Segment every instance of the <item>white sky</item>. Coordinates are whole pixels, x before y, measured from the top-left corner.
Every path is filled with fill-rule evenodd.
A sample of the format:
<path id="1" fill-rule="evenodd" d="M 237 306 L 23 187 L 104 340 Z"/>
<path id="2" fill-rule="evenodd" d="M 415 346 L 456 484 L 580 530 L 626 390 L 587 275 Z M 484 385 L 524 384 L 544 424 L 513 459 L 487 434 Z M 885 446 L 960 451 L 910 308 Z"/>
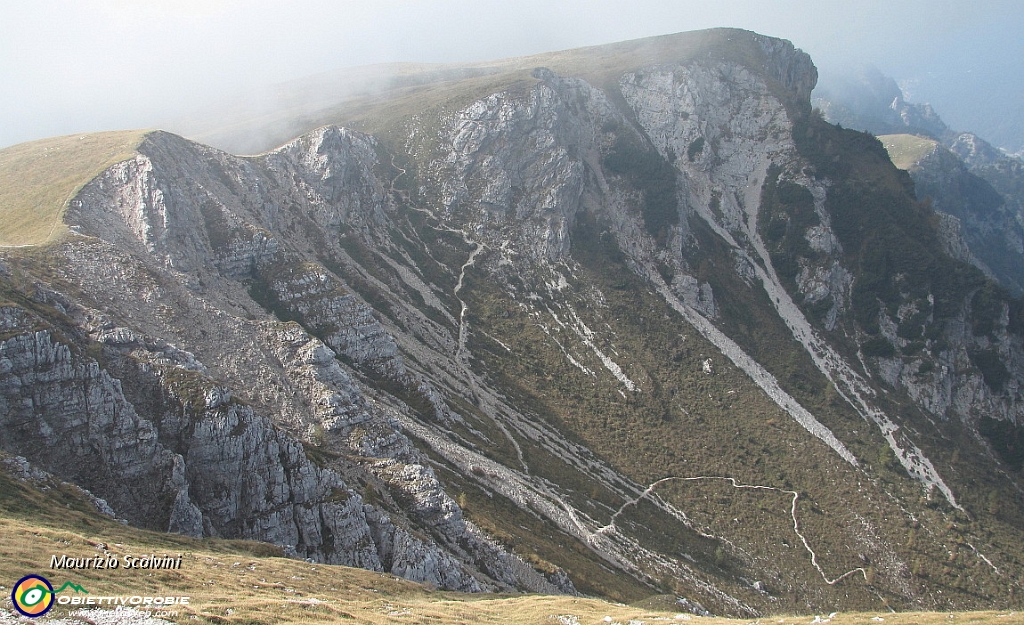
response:
<path id="1" fill-rule="evenodd" d="M 1017 85 L 1024 83 L 1024 0 L 688 0 L 554 1 L 427 0 L 421 1 L 267 0 L 0 0 L 0 146 L 47 136 L 108 129 L 158 126 L 161 120 L 201 107 L 203 103 L 256 86 L 347 66 L 394 61 L 452 62 L 492 59 L 717 26 L 733 26 L 786 38 L 810 53 L 822 71 L 843 59 L 872 62 L 896 78 L 919 78 L 924 93 L 929 77 L 937 81 L 942 73 L 970 74 L 980 65 L 997 68 Z M 977 102 L 966 109 L 983 108 L 993 96 L 979 93 Z"/>

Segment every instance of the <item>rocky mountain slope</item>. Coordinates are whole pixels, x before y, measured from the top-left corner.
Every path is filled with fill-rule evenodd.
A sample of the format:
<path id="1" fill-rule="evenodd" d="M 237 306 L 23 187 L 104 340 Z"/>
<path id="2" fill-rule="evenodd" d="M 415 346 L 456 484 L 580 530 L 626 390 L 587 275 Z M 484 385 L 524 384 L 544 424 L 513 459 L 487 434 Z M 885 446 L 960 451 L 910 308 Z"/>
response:
<path id="1" fill-rule="evenodd" d="M 979 270 L 944 251 L 940 221 L 874 137 L 832 126 L 810 110 L 816 71 L 808 56 L 783 41 L 737 30 L 715 30 L 520 59 L 381 93 L 330 110 L 333 121 L 259 156 L 239 157 L 163 132 L 147 133 L 133 154 L 85 183 L 63 212 L 69 234 L 49 245 L 4 249 L 0 255 L 0 448 L 105 499 L 116 515 L 146 529 L 274 542 L 298 557 L 381 570 L 448 589 L 578 592 L 629 601 L 671 592 L 693 611 L 743 615 L 825 609 L 1018 605 L 1024 568 L 1020 439 L 1023 308 Z"/>

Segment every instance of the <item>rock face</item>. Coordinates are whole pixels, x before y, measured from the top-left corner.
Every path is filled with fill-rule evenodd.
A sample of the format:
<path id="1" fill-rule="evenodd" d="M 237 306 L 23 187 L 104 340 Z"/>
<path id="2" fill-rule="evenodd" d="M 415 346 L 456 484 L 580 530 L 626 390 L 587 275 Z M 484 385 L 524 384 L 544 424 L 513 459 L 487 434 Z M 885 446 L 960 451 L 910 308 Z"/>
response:
<path id="1" fill-rule="evenodd" d="M 1011 605 L 1020 571 L 1020 483 L 1014 451 L 1024 378 L 1021 307 L 971 266 L 972 231 L 931 213 L 873 139 L 828 125 L 809 110 L 817 74 L 809 58 L 786 41 L 725 30 L 600 49 L 508 71 L 508 80 L 449 84 L 450 100 L 397 110 L 379 137 L 327 125 L 257 157 L 236 157 L 160 131 L 147 136 L 135 155 L 84 185 L 65 215 L 75 233 L 42 256 L 6 250 L 0 268 L 0 448 L 107 501 L 115 514 L 141 526 L 191 535 L 257 539 L 280 544 L 296 557 L 385 571 L 450 590 L 594 593 L 626 601 L 673 592 L 696 611 L 749 615 L 799 609 L 939 606 Z"/>
<path id="2" fill-rule="evenodd" d="M 24 449 L 31 462 L 86 487 L 92 487 L 133 524 L 195 536 L 240 537 L 283 545 L 288 553 L 329 563 L 391 571 L 398 575 L 452 589 L 478 591 L 486 588 L 461 563 L 431 542 L 418 539 L 362 499 L 336 471 L 316 464 L 302 444 L 204 377 L 179 367 L 156 364 L 136 349 L 120 378 L 131 382 L 130 402 L 122 391 L 121 383 L 87 357 L 73 355 L 71 346 L 54 342 L 52 332 L 42 330 L 18 335 L 0 344 L 5 378 L 3 401 L 4 448 Z M 441 508 L 452 518 L 444 528 L 453 539 L 484 541 L 477 533 L 468 533 L 451 499 L 446 497 L 430 471 L 417 464 L 407 464 L 400 485 L 424 515 Z M 353 405 L 365 404 L 350 380 L 338 367 L 326 347 L 294 327 L 283 331 L 283 340 L 305 338 L 309 364 L 326 366 L 311 377 L 356 394 Z M 507 573 L 499 586 L 551 590 L 527 570 Z M 337 417 L 338 392 L 321 398 Z M 324 421 L 332 429 L 351 429 L 351 422 Z M 143 408 L 150 419 L 140 418 L 134 406 Z M 21 316 L 13 309 L 5 310 L 11 316 Z M 412 456 L 406 439 L 405 456 Z"/>
<path id="3" fill-rule="evenodd" d="M 10 339 L 0 344 L 4 355 L 6 448 L 24 450 L 31 462 L 102 494 L 134 524 L 197 536 L 239 537 L 272 542 L 303 558 L 380 570 L 454 590 L 516 589 L 560 591 L 467 525 L 387 408 L 370 401 L 337 358 L 421 393 L 432 387 L 406 371 L 396 344 L 365 303 L 322 266 L 301 261 L 301 252 L 283 249 L 269 232 L 303 222 L 320 236 L 380 211 L 383 196 L 371 173 L 373 140 L 338 129 L 325 129 L 269 155 L 259 166 L 159 132 L 150 136 L 136 158 L 113 167 L 81 191 L 70 216 L 83 234 L 103 235 L 96 256 L 70 270 L 72 278 L 130 303 L 110 311 L 127 322 L 116 327 L 107 314 L 85 309 L 54 294 L 58 316 L 70 315 L 108 363 L 104 368 L 86 354 L 74 355 L 75 343 L 54 342 L 52 331 L 20 332 L 46 322 L 14 308 L 5 309 Z M 365 504 L 340 473 L 354 471 L 409 500 L 411 514 L 422 516 L 438 539 L 420 538 L 382 510 Z M 247 288 L 279 312 L 302 319 L 303 324 L 245 320 L 216 311 L 219 306 L 250 319 L 259 305 L 245 295 Z M 362 467 L 337 459 L 342 448 L 367 459 L 385 458 L 420 477 L 398 479 L 372 465 Z M 198 351 L 219 364 L 209 368 L 193 354 L 142 333 L 155 330 L 178 341 L 206 343 L 204 337 L 231 338 Z M 275 174 L 291 183 L 289 194 L 306 199 L 301 209 L 281 216 L 278 206 L 286 202 Z M 473 546 L 460 560 L 435 541 Z M 195 326 L 179 325 L 176 306 L 195 312 Z M 435 523 L 438 506 L 450 517 L 446 524 Z M 267 377 L 250 379 L 250 365 Z M 258 402 L 256 406 L 234 397 L 235 392 Z M 486 561 L 493 578 L 477 570 Z"/>
<path id="4" fill-rule="evenodd" d="M 917 194 L 921 199 L 930 198 L 934 209 L 956 220 L 955 229 L 963 243 L 951 242 L 953 252 L 976 266 L 1015 293 L 1024 292 L 1021 276 L 1024 269 L 1024 229 L 1020 223 L 1021 213 L 1019 203 L 1000 193 L 984 178 L 972 172 L 966 159 L 978 151 L 968 146 L 974 142 L 962 134 L 955 147 L 962 155 L 940 146 L 916 163 L 910 170 Z M 985 167 L 974 157 L 975 168 Z"/>

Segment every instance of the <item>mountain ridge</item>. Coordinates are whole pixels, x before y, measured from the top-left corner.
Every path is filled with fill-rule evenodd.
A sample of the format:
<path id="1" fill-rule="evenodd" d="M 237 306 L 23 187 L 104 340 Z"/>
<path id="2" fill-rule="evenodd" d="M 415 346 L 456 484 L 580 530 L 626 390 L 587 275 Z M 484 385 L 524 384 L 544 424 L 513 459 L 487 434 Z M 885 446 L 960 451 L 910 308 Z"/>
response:
<path id="1" fill-rule="evenodd" d="M 407 99 L 415 109 L 427 102 L 430 107 L 451 100 L 485 96 L 497 84 L 508 84 L 531 80 L 530 72 L 539 67 L 548 67 L 561 74 L 581 77 L 599 86 L 630 68 L 665 62 L 684 62 L 700 55 L 737 61 L 762 70 L 773 54 L 786 54 L 782 49 L 769 50 L 778 40 L 739 29 L 720 28 L 680 33 L 562 51 L 465 64 L 429 64 L 420 71 L 404 72 L 410 64 L 399 64 L 393 74 L 385 70 L 383 79 L 371 72 L 368 80 L 351 76 L 360 74 L 363 68 L 338 71 L 338 87 L 328 86 L 328 94 L 341 93 L 334 103 L 323 100 L 324 84 L 315 76 L 309 86 L 301 86 L 302 80 L 289 84 L 284 99 L 324 102 L 312 107 L 300 102 L 283 105 L 283 118 L 275 110 L 247 113 L 243 104 L 226 103 L 223 111 L 204 112 L 205 119 L 185 119 L 173 125 L 175 131 L 234 153 L 258 153 L 269 150 L 321 125 L 344 125 L 378 134 L 385 129 L 374 112 L 374 107 L 401 108 Z M 788 104 L 805 105 L 802 90 L 810 91 L 816 79 L 805 72 L 815 70 L 807 59 L 809 66 L 791 75 L 777 73 L 772 77 L 785 88 L 797 87 L 793 80 L 806 75 L 811 84 L 798 86 L 796 97 L 783 99 Z M 244 130 L 220 129 L 225 125 L 239 127 Z M 247 139 L 246 132 L 256 136 Z"/>
<path id="2" fill-rule="evenodd" d="M 70 235 L 41 250 L 4 250 L 0 393 L 9 427 L 0 445 L 124 508 L 137 499 L 158 502 L 135 512 L 134 524 L 196 535 L 254 538 L 291 546 L 299 556 L 368 566 L 447 588 L 581 591 L 626 601 L 669 591 L 713 612 L 748 615 L 832 607 L 1013 605 L 1022 556 L 1014 547 L 1021 510 L 1019 479 L 981 432 L 1017 423 L 1021 374 L 1020 304 L 941 250 L 933 214 L 874 137 L 828 125 L 811 111 L 809 97 L 817 74 L 808 57 L 787 42 L 725 29 L 694 37 L 694 54 L 627 69 L 609 87 L 539 66 L 489 94 L 450 93 L 413 110 L 403 102 L 378 114 L 379 135 L 326 125 L 256 157 L 237 157 L 163 132 L 146 135 L 134 157 L 110 167 L 84 187 L 66 212 Z M 101 473 L 91 474 L 63 458 L 97 458 L 83 440 L 100 448 Z"/>

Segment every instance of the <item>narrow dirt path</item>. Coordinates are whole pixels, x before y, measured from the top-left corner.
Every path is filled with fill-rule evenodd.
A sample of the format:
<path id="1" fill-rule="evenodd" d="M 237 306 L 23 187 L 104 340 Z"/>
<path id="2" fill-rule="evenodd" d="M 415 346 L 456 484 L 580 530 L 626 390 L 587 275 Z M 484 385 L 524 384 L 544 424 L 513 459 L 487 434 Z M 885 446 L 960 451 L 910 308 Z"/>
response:
<path id="1" fill-rule="evenodd" d="M 666 477 L 652 483 L 638 496 L 622 505 L 612 516 L 608 525 L 598 529 L 595 533 L 606 533 L 615 531 L 615 522 L 625 509 L 635 505 L 645 498 L 649 497 L 659 485 L 672 481 L 701 481 L 705 480 L 728 481 L 734 488 L 743 489 L 773 491 L 792 495 L 790 513 L 793 523 L 793 529 L 809 555 L 812 566 L 816 569 L 828 585 L 833 585 L 846 578 L 859 572 L 867 582 L 868 575 L 865 569 L 858 567 L 847 572 L 833 579 L 829 578 L 818 562 L 817 555 L 800 529 L 796 511 L 799 498 L 799 492 L 770 486 L 739 484 L 735 478 L 719 476 L 697 476 L 693 477 Z"/>

